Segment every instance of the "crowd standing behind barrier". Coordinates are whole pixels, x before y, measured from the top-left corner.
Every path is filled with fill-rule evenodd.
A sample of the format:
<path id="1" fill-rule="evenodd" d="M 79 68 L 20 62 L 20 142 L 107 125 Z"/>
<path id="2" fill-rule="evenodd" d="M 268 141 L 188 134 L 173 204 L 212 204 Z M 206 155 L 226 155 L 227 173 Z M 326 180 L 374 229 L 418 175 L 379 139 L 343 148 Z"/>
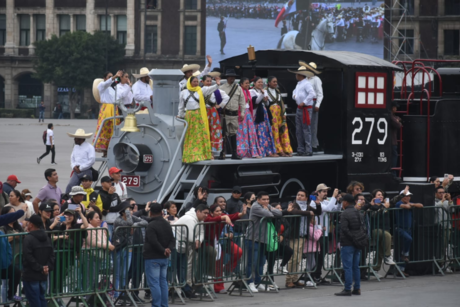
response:
<path id="1" fill-rule="evenodd" d="M 185 302 L 185 297 L 215 300 L 217 293 L 226 293 L 224 283 L 231 283 L 228 293 L 242 295 L 245 289 L 251 296 L 254 292 L 269 291 L 277 292 L 279 287 L 274 277 L 286 275 L 286 287 L 316 287 L 325 281 L 343 283 L 343 269 L 340 252 L 341 198 L 337 190 L 329 200 L 320 195 L 327 195 L 327 187 L 316 192 L 316 199 L 308 198 L 305 191 L 299 191 L 301 195 L 284 210 L 278 203 L 270 207 L 268 195 L 262 192 L 251 205 L 244 204 L 241 212 L 227 215 L 220 205 L 215 204 L 210 209 L 203 203 L 193 207 L 180 219 L 173 217 L 170 221 L 176 244 L 167 259 L 167 281 L 171 296 Z M 46 299 L 56 306 L 64 306 L 63 298 L 95 307 L 98 303 L 105 305 L 114 303 L 141 304 L 140 291 L 148 291 L 143 253 L 149 208 L 137 211 L 135 201 L 127 201 L 115 222 L 112 239 L 106 226 L 101 228 L 101 216 L 95 209 L 88 210 L 86 218 L 78 208 L 75 213 L 68 210 L 50 221 L 40 215 L 54 249 L 55 263 L 47 278 Z M 433 274 L 449 272 L 460 265 L 460 207 L 449 201 L 450 206 L 411 204 L 408 188 L 392 199 L 384 198 L 384 191 L 374 191 L 371 200 L 363 203 L 359 188 L 355 194 L 356 208 L 362 216 L 369 239 L 368 246 L 362 250 L 359 266 L 366 275 L 382 279 L 379 273 L 383 262 L 389 265 L 385 274 L 405 278 L 415 269 L 414 264 L 429 263 Z M 28 266 L 29 259 L 24 254 L 24 240 L 27 235 L 17 221 L 17 217 L 24 212 L 6 208 L 2 211 L 0 241 L 2 249 L 0 260 L 2 282 L 0 304 L 11 304 L 26 299 L 20 296 L 25 284 L 24 268 Z M 40 206 L 40 214 L 51 213 L 45 206 Z M 168 204 L 169 212 L 173 214 L 178 211 Z M 15 219 L 5 219 L 14 215 Z M 321 274 L 317 279 L 318 270 Z"/>

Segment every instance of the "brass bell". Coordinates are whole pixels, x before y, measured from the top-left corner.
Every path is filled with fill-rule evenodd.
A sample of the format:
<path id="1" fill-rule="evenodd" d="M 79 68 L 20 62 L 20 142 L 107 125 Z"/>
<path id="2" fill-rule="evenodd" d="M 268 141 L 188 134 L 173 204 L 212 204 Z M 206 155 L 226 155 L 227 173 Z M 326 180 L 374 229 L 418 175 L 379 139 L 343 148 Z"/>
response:
<path id="1" fill-rule="evenodd" d="M 125 121 L 124 127 L 120 129 L 121 131 L 126 132 L 138 132 L 140 131 L 137 126 L 137 120 L 134 114 L 133 113 L 129 113 L 125 118 L 124 123 Z"/>

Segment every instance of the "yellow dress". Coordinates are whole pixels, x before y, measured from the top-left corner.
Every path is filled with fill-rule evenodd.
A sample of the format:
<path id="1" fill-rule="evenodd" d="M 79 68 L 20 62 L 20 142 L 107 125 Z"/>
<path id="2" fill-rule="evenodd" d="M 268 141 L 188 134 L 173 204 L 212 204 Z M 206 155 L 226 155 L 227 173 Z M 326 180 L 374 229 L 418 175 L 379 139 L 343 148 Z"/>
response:
<path id="1" fill-rule="evenodd" d="M 113 134 L 114 127 L 113 126 L 113 120 L 109 120 L 105 122 L 102 128 L 99 139 L 98 139 L 96 144 L 94 144 L 94 141 L 101 126 L 102 121 L 106 118 L 113 117 L 114 115 L 114 104 L 103 103 L 99 113 L 97 127 L 95 135 L 93 141 L 93 145 L 96 152 L 106 152 L 108 148 L 111 138 Z M 116 119 L 116 125 L 119 125 L 121 121 L 120 119 Z M 121 113 L 117 112 L 117 113 L 118 116 Z"/>

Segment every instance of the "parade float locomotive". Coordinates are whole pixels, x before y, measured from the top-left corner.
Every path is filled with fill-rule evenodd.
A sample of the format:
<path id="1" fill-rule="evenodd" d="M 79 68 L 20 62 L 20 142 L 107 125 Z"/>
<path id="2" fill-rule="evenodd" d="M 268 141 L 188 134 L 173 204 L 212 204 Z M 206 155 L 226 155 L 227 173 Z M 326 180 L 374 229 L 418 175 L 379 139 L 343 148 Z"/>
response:
<path id="1" fill-rule="evenodd" d="M 397 191 L 400 183 L 392 175 L 390 120 L 394 83 L 394 73 L 405 71 L 402 67 L 369 55 L 352 52 L 330 51 L 291 51 L 267 50 L 256 52 L 257 61 L 248 62 L 247 53 L 220 61 L 222 71 L 233 67 L 241 77 L 252 78 L 256 75 L 265 78 L 272 75 L 277 77 L 285 100 L 292 144 L 295 152 L 295 103 L 291 98 L 291 94 L 296 85 L 295 76 L 288 69 L 297 70 L 299 61 L 315 62 L 322 71 L 321 78 L 323 83 L 324 97 L 320 112 L 318 134 L 323 151 L 310 157 L 301 156 L 235 160 L 211 160 L 188 164 L 182 164 L 182 145 L 187 127 L 186 121 L 176 118 L 179 100 L 178 84 L 183 75 L 180 70 L 168 70 L 154 69 L 148 74 L 153 81 L 153 107 L 147 102 L 148 113 L 124 115 L 125 123 L 116 128 L 110 143 L 106 166 L 115 166 L 123 170 L 123 181 L 127 184 L 130 196 L 142 203 L 156 199 L 160 201 L 173 200 L 180 205 L 189 201 L 196 186 L 206 186 L 210 188 L 209 202 L 213 200 L 212 196 L 230 193 L 233 186 L 240 185 L 244 192 L 266 190 L 275 198 L 291 198 L 301 186 L 312 192 L 318 183 L 324 182 L 329 186 L 343 188 L 352 180 L 365 181 L 367 192 L 377 187 L 389 191 Z M 428 104 L 414 92 L 409 100 L 396 97 L 402 104 L 401 109 L 406 111 L 406 103 L 410 106 L 403 118 L 403 157 L 400 171 L 404 177 L 419 177 L 426 181 L 427 174 L 460 173 L 453 157 L 458 156 L 458 128 L 457 120 L 460 116 L 459 97 L 433 100 Z M 449 161 L 434 158 L 433 152 L 439 157 L 439 147 L 448 152 Z M 426 155 L 437 162 L 426 164 Z M 430 148 L 435 143 L 438 149 Z M 431 112 L 426 115 L 427 107 Z"/>

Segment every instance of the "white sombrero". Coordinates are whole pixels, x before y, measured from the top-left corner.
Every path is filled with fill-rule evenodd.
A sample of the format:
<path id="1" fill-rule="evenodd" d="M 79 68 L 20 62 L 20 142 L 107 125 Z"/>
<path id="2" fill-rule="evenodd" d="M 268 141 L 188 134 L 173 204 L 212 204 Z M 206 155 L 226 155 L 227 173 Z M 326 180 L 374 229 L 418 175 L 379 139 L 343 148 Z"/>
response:
<path id="1" fill-rule="evenodd" d="M 318 75 L 319 74 L 321 74 L 321 72 L 317 70 L 317 66 L 316 63 L 312 62 L 311 61 L 308 65 L 306 62 L 300 61 L 299 60 L 299 65 L 300 65 L 313 72 Z"/>
<path id="2" fill-rule="evenodd" d="M 93 86 L 92 90 L 94 98 L 98 103 L 101 103 L 100 99 L 100 95 L 98 89 L 98 85 L 105 80 L 102 79 L 100 78 L 93 80 Z"/>
<path id="3" fill-rule="evenodd" d="M 77 129 L 75 133 L 74 134 L 70 133 L 67 133 L 70 137 L 75 138 L 88 138 L 92 136 L 94 134 L 92 133 L 84 133 L 86 132 L 82 129 Z"/>
<path id="4" fill-rule="evenodd" d="M 291 70 L 288 70 L 289 72 L 297 74 L 306 76 L 307 77 L 313 77 L 314 75 L 314 73 L 310 71 L 309 71 L 303 66 L 302 66 L 298 68 L 299 69 L 295 71 Z"/>
<path id="5" fill-rule="evenodd" d="M 148 68 L 144 67 L 140 69 L 140 74 L 133 74 L 133 76 L 137 79 L 144 77 L 147 77 L 149 73 L 150 72 Z"/>
<path id="6" fill-rule="evenodd" d="M 202 73 L 198 70 L 192 74 L 192 76 L 197 77 Z"/>
<path id="7" fill-rule="evenodd" d="M 191 65 L 185 64 L 181 69 L 182 72 L 184 73 L 188 71 L 191 71 L 195 72 L 199 70 L 200 69 L 200 65 L 196 64 L 189 64 Z"/>

